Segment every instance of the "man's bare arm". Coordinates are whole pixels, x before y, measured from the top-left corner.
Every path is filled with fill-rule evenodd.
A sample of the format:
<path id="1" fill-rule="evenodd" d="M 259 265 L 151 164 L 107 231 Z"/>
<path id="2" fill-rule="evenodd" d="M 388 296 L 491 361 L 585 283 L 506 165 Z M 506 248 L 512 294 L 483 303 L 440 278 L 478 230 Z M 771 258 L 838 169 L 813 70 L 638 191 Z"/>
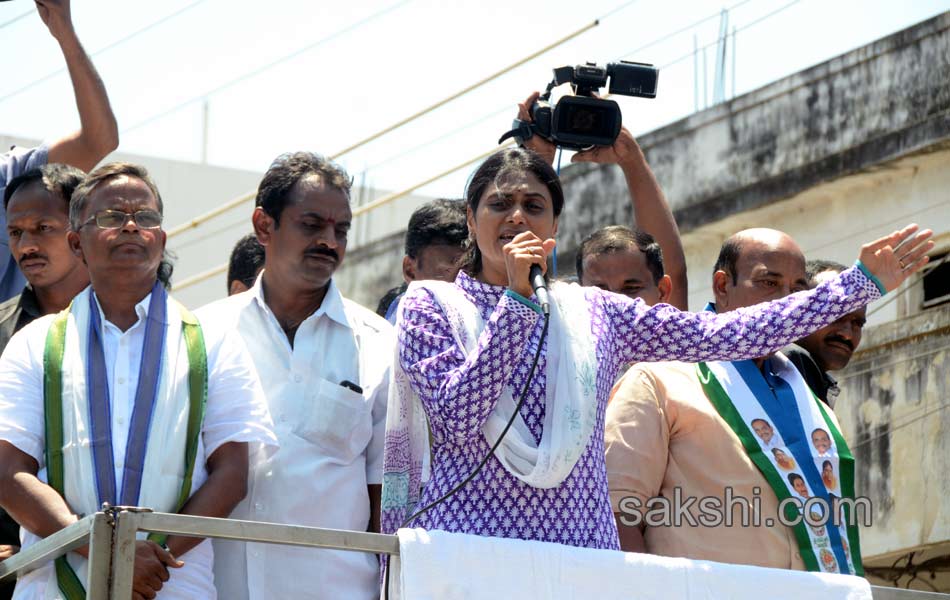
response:
<path id="1" fill-rule="evenodd" d="M 62 497 L 53 488 L 37 479 L 38 465 L 37 460 L 6 441 L 0 441 L 0 504 L 16 522 L 29 531 L 41 537 L 46 537 L 77 521 L 78 517 L 73 512 Z M 81 554 L 86 554 L 83 548 Z"/>
<path id="2" fill-rule="evenodd" d="M 369 484 L 368 489 L 370 508 L 370 519 L 368 527 L 368 532 L 380 533 L 381 529 L 381 500 L 382 484 Z"/>
<path id="3" fill-rule="evenodd" d="M 50 163 L 65 163 L 88 171 L 106 155 L 117 148 L 119 140 L 118 128 L 114 114 L 111 108 L 105 87 L 92 62 L 81 45 L 71 21 L 70 0 L 35 0 L 41 18 L 61 47 L 71 80 L 80 119 L 80 129 L 53 143 L 48 154 Z"/>
<path id="4" fill-rule="evenodd" d="M 635 224 L 637 228 L 652 235 L 660 246 L 663 254 L 664 271 L 672 280 L 672 292 L 669 303 L 682 311 L 688 309 L 688 283 L 685 257 L 677 225 L 660 186 L 641 149 L 634 138 L 626 128 L 622 128 L 618 138 L 612 146 L 594 148 L 574 155 L 571 162 L 591 162 L 607 164 L 618 164 L 623 172 L 631 199 Z M 555 145 L 537 136 L 533 136 L 525 141 L 525 146 L 539 154 L 553 164 L 557 150 Z M 539 92 L 534 92 L 524 102 L 519 104 L 518 119 L 531 122 L 530 108 L 539 97 Z"/>
<path id="5" fill-rule="evenodd" d="M 639 526 L 631 526 L 627 525 L 622 522 L 622 515 L 619 513 L 615 513 L 615 517 L 617 525 L 621 550 L 628 552 L 633 552 L 646 553 L 646 548 L 643 533 Z"/>
<path id="6" fill-rule="evenodd" d="M 687 310 L 688 286 L 686 261 L 677 225 L 660 186 L 639 145 L 626 128 L 622 128 L 614 145 L 609 147 L 599 147 L 576 154 L 571 162 L 615 163 L 620 166 L 625 178 L 631 199 L 635 223 L 637 228 L 652 235 L 660 246 L 663 254 L 664 271 L 672 280 L 672 292 L 669 303 L 681 310 Z"/>
<path id="7" fill-rule="evenodd" d="M 230 442 L 219 447 L 207 460 L 208 479 L 185 504 L 179 514 L 187 515 L 226 518 L 247 494 L 248 466 L 248 444 L 243 442 Z M 170 536 L 167 541 L 168 550 L 176 557 L 180 557 L 201 542 L 201 538 L 177 536 Z"/>

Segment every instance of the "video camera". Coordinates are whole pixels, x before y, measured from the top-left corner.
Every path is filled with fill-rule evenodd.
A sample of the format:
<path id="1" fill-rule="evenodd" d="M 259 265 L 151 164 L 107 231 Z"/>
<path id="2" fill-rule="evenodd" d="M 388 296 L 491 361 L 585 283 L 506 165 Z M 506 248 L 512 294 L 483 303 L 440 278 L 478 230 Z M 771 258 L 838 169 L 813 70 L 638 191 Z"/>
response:
<path id="1" fill-rule="evenodd" d="M 499 144 L 512 136 L 521 144 L 533 135 L 538 135 L 562 148 L 570 150 L 585 150 L 595 146 L 611 146 L 621 131 L 622 117 L 619 105 L 615 101 L 593 97 L 593 93 L 607 85 L 609 79 L 609 93 L 642 98 L 655 98 L 659 71 L 651 64 L 621 61 L 608 64 L 606 68 L 590 63 L 583 65 L 554 68 L 554 77 L 544 92 L 530 109 L 533 123 L 515 119 L 511 129 L 499 138 Z M 562 97 L 553 107 L 549 102 L 552 88 L 567 83 L 571 84 L 574 95 Z"/>

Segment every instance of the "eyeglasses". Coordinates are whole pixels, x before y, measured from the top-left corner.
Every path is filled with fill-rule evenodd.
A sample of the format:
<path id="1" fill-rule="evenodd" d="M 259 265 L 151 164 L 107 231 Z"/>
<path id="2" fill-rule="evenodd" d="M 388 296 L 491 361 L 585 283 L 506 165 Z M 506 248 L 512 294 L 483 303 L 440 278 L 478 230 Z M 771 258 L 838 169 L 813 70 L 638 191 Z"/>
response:
<path id="1" fill-rule="evenodd" d="M 156 211 L 152 210 L 140 210 L 133 213 L 129 213 L 119 210 L 105 209 L 98 212 L 84 223 L 83 227 L 93 222 L 101 229 L 119 229 L 124 227 L 131 217 L 137 227 L 143 229 L 155 229 L 161 226 L 163 219 L 162 215 Z"/>

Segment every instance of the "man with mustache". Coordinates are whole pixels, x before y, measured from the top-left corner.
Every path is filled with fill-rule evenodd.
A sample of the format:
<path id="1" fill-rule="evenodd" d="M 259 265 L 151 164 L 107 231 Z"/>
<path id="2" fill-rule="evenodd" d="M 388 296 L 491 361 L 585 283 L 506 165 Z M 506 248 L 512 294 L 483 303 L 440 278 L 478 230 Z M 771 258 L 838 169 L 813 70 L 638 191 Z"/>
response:
<path id="1" fill-rule="evenodd" d="M 167 294 L 159 273 L 166 237 L 161 227 L 163 207 L 159 191 L 144 168 L 128 163 L 111 163 L 92 171 L 74 191 L 71 199 L 69 245 L 87 266 L 91 285 L 78 294 L 64 311 L 31 322 L 11 339 L 0 361 L 0 503 L 23 526 L 24 548 L 99 510 L 103 503 L 149 507 L 155 511 L 224 518 L 245 495 L 249 447 L 276 445 L 260 384 L 244 345 L 232 331 L 203 324 Z M 132 600 L 160 597 L 164 600 L 214 598 L 211 543 L 191 536 L 153 536 L 136 541 Z M 82 547 L 20 578 L 16 587 L 17 599 L 85 598 L 88 547 Z"/>
<path id="2" fill-rule="evenodd" d="M 85 170 L 91 169 L 106 155 L 118 146 L 119 138 L 118 126 L 110 105 L 105 87 L 94 66 L 78 38 L 71 19 L 70 0 L 35 0 L 37 12 L 60 48 L 72 83 L 80 125 L 78 130 L 55 141 L 32 148 L 13 148 L 8 152 L 0 154 L 0 196 L 12 179 L 25 172 L 48 163 L 64 163 Z M 24 275 L 15 263 L 17 257 L 7 246 L 7 229 L 2 222 L 3 217 L 0 213 L 0 301 L 5 301 L 18 295 L 26 282 Z M 18 62 L 12 57 L 6 57 L 9 65 Z M 23 48 L 24 53 L 34 51 L 30 48 Z"/>
<path id="3" fill-rule="evenodd" d="M 264 247 L 264 267 L 250 291 L 217 301 L 199 310 L 198 315 L 235 328 L 250 349 L 262 382 L 281 446 L 275 456 L 251 458 L 247 498 L 232 512 L 232 518 L 339 529 L 378 531 L 388 380 L 395 341 L 388 321 L 343 297 L 332 277 L 345 255 L 352 214 L 349 205 L 351 180 L 347 173 L 329 160 L 307 151 L 278 156 L 265 174 L 259 186 L 252 222 L 258 240 Z M 378 596 L 378 562 L 372 554 L 228 541 L 215 543 L 215 571 L 219 597 L 237 600 L 284 598 L 369 599 Z"/>
<path id="4" fill-rule="evenodd" d="M 53 164 L 30 170 L 11 181 L 3 193 L 10 252 L 28 282 L 20 294 L 0 305 L 0 352 L 6 346 L 12 336 L 30 322 L 41 316 L 61 311 L 89 282 L 87 270 L 81 259 L 73 253 L 68 243 L 69 219 L 68 208 L 72 192 L 83 180 L 86 174 L 76 168 L 60 164 Z"/>
<path id="5" fill-rule="evenodd" d="M 42 316 L 63 310 L 77 293 L 88 285 L 88 273 L 82 262 L 70 249 L 67 236 L 69 229 L 69 202 L 72 192 L 83 180 L 85 173 L 73 167 L 57 164 L 32 169 L 11 180 L 3 192 L 10 252 L 28 282 L 20 294 L 0 304 L 0 353 L 4 349 L 12 336 L 29 323 Z M 7 558 L 19 549 L 19 525 L 0 507 L 0 560 Z M 13 587 L 11 583 L 0 585 L 0 600 L 11 598 Z"/>
<path id="6" fill-rule="evenodd" d="M 609 492 L 617 516 L 621 545 L 624 550 L 768 567 L 862 573 L 855 525 L 830 522 L 825 536 L 810 535 L 801 525 L 774 527 L 747 519 L 753 497 L 760 501 L 754 512 L 776 519 L 781 500 L 791 496 L 793 482 L 781 473 L 797 467 L 813 494 L 827 500 L 832 490 L 825 489 L 816 461 L 820 454 L 836 455 L 843 466 L 838 475 L 851 478 L 834 493 L 854 498 L 853 458 L 831 412 L 812 397 L 802 377 L 781 353 L 743 361 L 638 364 L 617 385 L 606 415 L 605 444 Z M 725 240 L 714 268 L 712 284 L 715 301 L 706 308 L 722 313 L 807 290 L 806 260 L 798 244 L 786 234 L 772 229 L 749 229 Z M 721 520 L 653 523 L 643 518 L 652 498 L 674 498 L 674 490 L 687 499 L 710 498 L 719 504 L 712 510 Z M 902 276 L 926 262 L 925 255 L 933 246 L 927 230 L 914 236 L 915 225 L 864 247 L 893 250 Z M 755 425 L 765 418 L 786 446 L 768 451 L 755 432 Z M 829 563 L 820 563 L 816 557 L 820 548 L 833 548 L 835 558 Z M 810 435 L 819 427 L 835 436 L 832 441 L 826 433 L 812 447 Z M 747 520 L 750 526 L 729 526 L 728 514 L 738 525 Z M 752 341 L 739 336 L 734 343 L 741 345 Z M 699 508 L 694 504 L 688 512 L 695 517 Z M 733 502 L 727 500 L 726 488 L 731 489 Z"/>
<path id="7" fill-rule="evenodd" d="M 783 352 L 801 373 L 810 388 L 817 397 L 833 408 L 840 392 L 837 381 L 829 372 L 845 368 L 861 341 L 863 328 L 867 319 L 867 307 L 862 307 L 809 335 L 788 348 Z M 809 287 L 813 288 L 846 269 L 844 265 L 832 261 L 822 260 L 810 260 L 805 264 Z"/>

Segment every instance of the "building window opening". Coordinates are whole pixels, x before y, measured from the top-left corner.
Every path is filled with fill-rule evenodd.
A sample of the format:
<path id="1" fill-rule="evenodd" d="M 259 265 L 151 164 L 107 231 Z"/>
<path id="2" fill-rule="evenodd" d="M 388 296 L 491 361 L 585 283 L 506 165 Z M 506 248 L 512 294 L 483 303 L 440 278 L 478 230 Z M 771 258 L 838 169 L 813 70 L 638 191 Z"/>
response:
<path id="1" fill-rule="evenodd" d="M 929 308 L 950 302 L 950 252 L 939 255 L 931 256 L 929 264 L 924 267 L 923 284 L 924 294 L 922 308 Z"/>

